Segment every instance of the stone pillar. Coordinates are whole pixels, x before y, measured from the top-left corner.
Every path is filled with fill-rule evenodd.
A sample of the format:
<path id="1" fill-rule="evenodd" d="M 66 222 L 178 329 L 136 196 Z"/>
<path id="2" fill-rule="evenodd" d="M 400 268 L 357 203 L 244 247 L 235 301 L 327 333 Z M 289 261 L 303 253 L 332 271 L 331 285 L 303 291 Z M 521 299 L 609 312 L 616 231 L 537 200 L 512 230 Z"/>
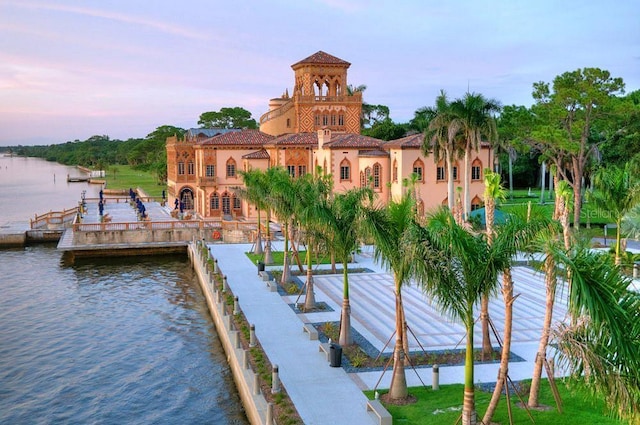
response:
<path id="1" fill-rule="evenodd" d="M 438 364 L 434 364 L 432 368 L 432 390 L 434 391 L 439 390 L 439 366 Z"/>
<path id="2" fill-rule="evenodd" d="M 258 374 L 254 372 L 253 391 L 253 395 L 260 395 L 260 387 Z"/>
<path id="3" fill-rule="evenodd" d="M 280 391 L 280 384 L 278 366 L 274 364 L 272 372 L 272 387 L 271 391 L 273 394 L 281 392 Z"/>
<path id="4" fill-rule="evenodd" d="M 249 368 L 249 351 L 247 350 L 243 350 L 243 354 L 242 361 L 243 369 L 248 370 Z"/>
<path id="5" fill-rule="evenodd" d="M 256 325 L 252 324 L 250 326 L 250 338 L 249 347 L 253 347 L 252 348 L 256 346 L 256 339 L 255 330 L 255 326 Z"/>
<path id="6" fill-rule="evenodd" d="M 273 425 L 273 403 L 268 403 L 267 406 L 266 414 L 265 425 Z"/>
<path id="7" fill-rule="evenodd" d="M 234 300 L 233 313 L 234 315 L 239 314 L 240 311 L 239 306 L 239 297 L 235 295 Z"/>
<path id="8" fill-rule="evenodd" d="M 229 290 L 228 286 L 227 277 L 225 274 L 223 277 L 223 287 L 222 292 L 227 292 Z"/>

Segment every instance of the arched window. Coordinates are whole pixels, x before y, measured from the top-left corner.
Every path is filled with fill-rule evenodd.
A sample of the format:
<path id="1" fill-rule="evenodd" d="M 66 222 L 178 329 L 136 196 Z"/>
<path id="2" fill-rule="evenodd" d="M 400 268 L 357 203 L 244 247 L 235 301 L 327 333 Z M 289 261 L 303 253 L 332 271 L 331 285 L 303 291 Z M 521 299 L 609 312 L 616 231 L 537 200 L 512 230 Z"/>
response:
<path id="1" fill-rule="evenodd" d="M 394 159 L 392 170 L 393 175 L 392 176 L 392 180 L 395 184 L 398 180 L 398 170 L 397 161 L 398 160 Z"/>
<path id="2" fill-rule="evenodd" d="M 474 181 L 480 181 L 482 178 L 482 163 L 479 158 L 477 158 L 472 162 L 471 169 L 471 180 Z"/>
<path id="3" fill-rule="evenodd" d="M 418 159 L 414 162 L 413 167 L 413 173 L 417 176 L 417 180 L 420 182 L 424 182 L 424 164 L 422 160 Z"/>
<path id="4" fill-rule="evenodd" d="M 343 181 L 351 181 L 351 176 L 350 163 L 346 158 L 341 161 L 340 166 L 340 180 Z"/>
<path id="5" fill-rule="evenodd" d="M 480 208 L 482 205 L 482 203 L 481 199 L 477 196 L 475 196 L 471 201 L 471 210 L 473 211 Z"/>
<path id="6" fill-rule="evenodd" d="M 185 210 L 193 210 L 194 208 L 194 196 L 193 191 L 189 188 L 183 188 L 180 192 L 180 200 L 182 203 L 182 208 Z"/>
<path id="7" fill-rule="evenodd" d="M 371 169 L 370 167 L 366 167 L 364 171 L 364 180 L 362 181 L 362 185 L 363 187 L 369 184 L 370 184 L 371 176 Z"/>
<path id="8" fill-rule="evenodd" d="M 231 214 L 231 198 L 228 192 L 224 192 L 222 196 L 222 210 L 223 214 Z"/>
<path id="9" fill-rule="evenodd" d="M 236 162 L 233 158 L 229 158 L 226 163 L 226 176 L 229 178 L 235 178 L 236 176 Z"/>
<path id="10" fill-rule="evenodd" d="M 381 187 L 381 166 L 379 163 L 375 163 L 373 167 L 373 188 L 376 189 L 380 189 Z"/>
<path id="11" fill-rule="evenodd" d="M 233 209 L 237 210 L 241 209 L 241 201 L 240 197 L 239 197 L 234 194 L 232 198 L 233 200 Z"/>
<path id="12" fill-rule="evenodd" d="M 210 198 L 210 209 L 212 210 L 216 210 L 216 211 L 220 209 L 220 198 L 217 192 L 215 193 L 213 193 Z"/>
<path id="13" fill-rule="evenodd" d="M 195 171 L 194 172 L 195 166 L 194 168 L 194 163 L 193 161 L 189 161 L 187 165 L 187 174 L 190 175 L 194 175 Z"/>
<path id="14" fill-rule="evenodd" d="M 459 170 L 459 165 L 457 161 L 453 163 L 453 180 L 456 181 L 460 181 Z"/>
<path id="15" fill-rule="evenodd" d="M 436 173 L 436 181 L 440 182 L 446 180 L 446 175 L 445 166 L 443 161 L 441 161 L 437 164 Z"/>

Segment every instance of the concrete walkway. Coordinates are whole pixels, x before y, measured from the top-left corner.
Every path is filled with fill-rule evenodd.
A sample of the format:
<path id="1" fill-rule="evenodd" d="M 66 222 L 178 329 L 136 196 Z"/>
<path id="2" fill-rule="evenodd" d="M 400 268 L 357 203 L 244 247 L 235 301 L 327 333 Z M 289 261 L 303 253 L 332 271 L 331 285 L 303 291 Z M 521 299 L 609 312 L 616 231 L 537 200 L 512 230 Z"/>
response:
<path id="1" fill-rule="evenodd" d="M 284 296 L 268 291 L 265 283 L 257 276 L 257 267 L 243 254 L 251 249 L 250 244 L 226 245 L 214 244 L 209 246 L 229 284 L 249 322 L 256 326 L 256 333 L 271 362 L 278 365 L 283 383 L 297 408 L 305 424 L 335 424 L 337 411 L 341 416 L 341 422 L 353 425 L 373 423 L 373 415 L 366 411 L 366 399 L 361 390 L 378 388 L 388 389 L 391 378 L 391 370 L 347 373 L 343 368 L 330 368 L 323 353 L 318 351 L 319 341 L 310 341 L 307 334 L 302 331 L 303 324 L 339 320 L 342 295 L 342 275 L 314 275 L 316 298 L 318 302 L 326 302 L 334 311 L 303 314 L 296 314 L 289 305 L 297 300 L 297 296 Z M 372 253 L 366 251 L 356 256 L 357 263 L 351 266 L 366 268 L 374 273 L 351 274 L 349 278 L 352 313 L 352 326 L 378 350 L 382 350 L 393 333 L 394 319 L 393 283 L 391 275 L 373 261 Z M 514 270 L 515 293 L 519 295 L 515 306 L 512 352 L 523 359 L 510 364 L 510 375 L 513 380 L 530 378 L 544 313 L 545 293 L 542 276 L 525 267 L 519 267 Z M 421 344 L 427 351 L 463 348 L 465 332 L 462 326 L 441 315 L 416 287 L 407 287 L 403 293 L 408 324 L 416 338 L 410 341 L 410 350 L 420 350 Z M 429 366 L 406 370 L 407 381 L 410 386 L 431 385 L 432 370 Z M 440 380 L 441 384 L 462 383 L 464 378 L 464 366 L 440 366 Z M 476 382 L 496 382 L 498 363 L 475 365 Z M 501 297 L 491 300 L 490 310 L 498 332 L 502 332 L 503 307 Z M 563 320 L 566 314 L 565 304 L 559 299 L 554 312 L 556 319 Z M 273 249 L 282 250 L 281 244 L 275 241 Z M 481 342 L 480 336 L 476 333 L 475 342 Z M 384 350 L 391 352 L 392 345 Z"/>

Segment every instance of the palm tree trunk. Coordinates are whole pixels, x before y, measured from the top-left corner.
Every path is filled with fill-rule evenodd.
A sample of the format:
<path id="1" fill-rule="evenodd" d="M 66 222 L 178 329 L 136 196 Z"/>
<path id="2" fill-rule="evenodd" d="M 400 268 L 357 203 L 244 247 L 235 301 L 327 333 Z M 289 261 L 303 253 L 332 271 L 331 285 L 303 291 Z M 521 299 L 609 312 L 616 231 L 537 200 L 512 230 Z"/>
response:
<path id="1" fill-rule="evenodd" d="M 502 288 L 503 298 L 505 305 L 505 312 L 503 342 L 500 364 L 496 384 L 490 402 L 481 423 L 487 424 L 491 423 L 492 418 L 500 400 L 503 387 L 503 385 L 508 374 L 510 349 L 512 339 L 513 309 L 513 283 L 511 269 L 508 268 L 503 271 L 503 284 Z"/>
<path id="2" fill-rule="evenodd" d="M 349 294 L 348 271 L 348 264 L 346 260 L 343 263 L 343 303 L 341 313 L 339 344 L 342 346 L 347 346 L 352 344 L 352 338 L 350 328 L 350 313 Z"/>
<path id="3" fill-rule="evenodd" d="M 306 292 L 304 310 L 307 311 L 311 311 L 316 308 L 316 303 L 313 285 L 312 263 L 311 244 L 309 243 L 307 250 L 306 256 L 307 262 L 307 271 Z"/>
<path id="4" fill-rule="evenodd" d="M 289 224 L 285 223 L 283 226 L 283 231 L 285 239 L 284 244 L 284 251 L 283 268 L 281 280 L 281 284 L 285 285 L 291 281 L 291 273 L 289 265 L 290 264 L 289 253 Z"/>
<path id="5" fill-rule="evenodd" d="M 463 184 L 464 192 L 464 207 L 463 218 L 466 222 L 469 216 L 471 206 L 470 189 L 470 161 L 471 151 L 469 146 L 465 151 L 464 162 L 464 186 Z"/>
<path id="6" fill-rule="evenodd" d="M 268 265 L 273 264 L 274 261 L 273 261 L 271 245 L 270 220 L 270 212 L 271 211 L 267 210 L 266 227 L 266 244 L 264 254 L 264 262 Z"/>
<path id="7" fill-rule="evenodd" d="M 555 262 L 551 256 L 547 256 L 545 263 L 546 306 L 545 316 L 543 323 L 543 327 L 538 349 L 535 360 L 528 402 L 528 407 L 537 407 L 539 403 L 539 394 L 541 377 L 542 371 L 546 357 L 546 352 L 549 341 L 556 287 L 555 268 Z"/>
<path id="8" fill-rule="evenodd" d="M 482 344 L 482 360 L 484 361 L 487 356 L 491 356 L 493 349 L 490 338 L 489 323 L 489 300 L 486 294 L 481 297 L 481 314 Z M 487 243 L 491 246 L 494 234 L 495 204 L 495 200 L 490 196 L 485 196 L 485 217 L 486 227 Z"/>
<path id="9" fill-rule="evenodd" d="M 396 400 L 406 398 L 408 394 L 405 371 L 405 340 L 405 325 L 401 293 L 396 289 L 395 303 L 396 311 L 396 343 L 394 349 L 394 355 L 393 374 L 389 393 L 389 397 Z"/>
<path id="10" fill-rule="evenodd" d="M 476 425 L 477 419 L 475 408 L 474 374 L 473 340 L 473 328 L 474 324 L 473 309 L 472 303 L 468 308 L 466 323 L 467 339 L 466 343 L 465 364 L 465 374 L 464 395 L 462 417 L 462 425 Z"/>
<path id="11" fill-rule="evenodd" d="M 447 156 L 447 183 L 448 205 L 450 210 L 453 211 L 455 203 L 454 183 L 452 153 L 451 155 L 448 151 L 446 152 Z"/>
<path id="12" fill-rule="evenodd" d="M 616 234 L 615 260 L 615 265 L 620 265 L 621 263 L 621 224 L 622 220 L 620 217 L 616 222 L 617 227 Z"/>
<path id="13" fill-rule="evenodd" d="M 258 209 L 257 218 L 257 233 L 255 243 L 254 254 L 260 255 L 263 254 L 263 251 L 261 235 L 261 220 L 260 209 Z"/>

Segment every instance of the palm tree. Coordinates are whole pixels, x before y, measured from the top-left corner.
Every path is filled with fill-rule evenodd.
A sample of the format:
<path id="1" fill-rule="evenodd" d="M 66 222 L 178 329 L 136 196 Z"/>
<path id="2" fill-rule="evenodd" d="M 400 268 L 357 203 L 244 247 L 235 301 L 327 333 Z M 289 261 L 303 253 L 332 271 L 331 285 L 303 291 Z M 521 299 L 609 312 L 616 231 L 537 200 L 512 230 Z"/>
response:
<path id="1" fill-rule="evenodd" d="M 499 112 L 500 106 L 498 101 L 491 99 L 487 99 L 480 94 L 472 93 L 467 93 L 463 99 L 454 100 L 451 105 L 451 109 L 455 117 L 453 124 L 463 133 L 465 141 L 464 168 L 465 168 L 463 189 L 464 191 L 464 218 L 467 219 L 471 206 L 470 190 L 471 178 L 471 170 L 470 166 L 471 156 L 471 151 L 477 149 L 483 137 L 491 144 L 497 137 L 496 123 L 492 113 Z"/>
<path id="2" fill-rule="evenodd" d="M 445 91 L 443 89 L 438 96 L 434 107 L 425 108 L 424 111 L 429 120 L 422 148 L 422 152 L 427 157 L 432 151 L 436 162 L 444 161 L 447 167 L 448 201 L 449 208 L 453 210 L 454 202 L 454 186 L 453 163 L 455 159 L 459 154 L 462 149 L 458 139 L 458 128 L 451 109 L 451 104 L 448 99 Z"/>
<path id="3" fill-rule="evenodd" d="M 372 191 L 368 188 L 354 188 L 342 193 L 336 194 L 329 202 L 323 214 L 324 220 L 325 237 L 335 257 L 343 266 L 343 302 L 341 314 L 339 344 L 347 346 L 353 343 L 351 334 L 348 271 L 348 265 L 352 253 L 357 247 L 360 224 L 362 220 L 363 202 L 372 198 Z"/>
<path id="4" fill-rule="evenodd" d="M 331 188 L 330 181 L 317 174 L 313 176 L 310 173 L 300 177 L 296 181 L 296 194 L 297 198 L 295 215 L 303 227 L 307 242 L 306 258 L 307 268 L 306 293 L 305 300 L 305 311 L 312 310 L 316 307 L 315 298 L 313 287 L 312 260 L 312 248 L 315 242 L 320 236 L 323 217 L 322 214 L 326 212 L 326 206 L 327 198 Z"/>
<path id="5" fill-rule="evenodd" d="M 254 169 L 246 171 L 240 171 L 239 173 L 242 178 L 244 183 L 244 187 L 238 187 L 234 189 L 235 193 L 243 199 L 256 206 L 257 210 L 257 231 L 255 243 L 255 247 L 253 253 L 259 255 L 263 253 L 261 234 L 261 211 L 266 209 L 266 192 L 267 184 L 265 180 L 265 172 L 259 169 Z"/>
<path id="6" fill-rule="evenodd" d="M 291 281 L 289 247 L 290 237 L 296 206 L 296 190 L 294 181 L 286 170 L 281 167 L 271 167 L 269 175 L 269 182 L 271 190 L 267 201 L 270 207 L 275 213 L 280 221 L 284 239 L 284 250 L 283 269 L 281 283 L 285 284 Z"/>
<path id="7" fill-rule="evenodd" d="M 540 209 L 536 209 L 533 217 L 523 211 L 514 211 L 509 217 L 506 223 L 496 226 L 496 231 L 490 242 L 494 248 L 514 258 L 517 252 L 528 247 L 535 236 L 544 228 L 548 226 L 549 221 Z M 502 340 L 501 360 L 495 387 L 490 401 L 482 421 L 482 423 L 488 424 L 492 422 L 492 418 L 502 394 L 508 374 L 510 353 L 512 337 L 513 313 L 513 306 L 515 299 L 513 295 L 513 282 L 511 270 L 511 265 L 502 271 L 502 294 L 505 308 L 504 329 Z M 485 208 L 491 209 L 490 203 L 485 199 Z M 491 214 L 487 211 L 487 223 Z M 486 186 L 496 186 L 492 183 Z M 488 198 L 487 193 L 484 198 Z"/>
<path id="8" fill-rule="evenodd" d="M 498 272 L 506 268 L 511 260 L 510 256 L 487 244 L 485 239 L 480 235 L 474 234 L 457 223 L 449 210 L 441 208 L 429 215 L 426 227 L 412 226 L 407 238 L 411 254 L 412 274 L 428 296 L 433 298 L 443 311 L 462 322 L 466 330 L 466 342 L 464 396 L 462 419 L 463 425 L 476 424 L 477 420 L 475 408 L 473 339 L 474 316 L 473 307 L 483 294 L 490 293 L 496 289 Z"/>
<path id="9" fill-rule="evenodd" d="M 501 185 L 499 174 L 493 172 L 488 168 L 484 170 L 484 179 L 485 189 L 484 193 L 485 207 L 485 218 L 487 243 L 491 246 L 494 236 L 494 228 L 495 206 L 497 200 L 505 198 L 505 192 Z M 481 313 L 482 339 L 482 357 L 490 356 L 493 351 L 490 338 L 489 327 L 489 312 L 488 310 L 489 300 L 487 295 L 483 295 L 481 301 Z"/>
<path id="10" fill-rule="evenodd" d="M 393 272 L 395 293 L 395 331 L 396 341 L 393 354 L 393 372 L 389 395 L 390 399 L 402 399 L 407 397 L 408 393 L 405 372 L 405 356 L 408 356 L 407 324 L 405 319 L 401 288 L 411 280 L 411 265 L 402 246 L 398 246 L 398 242 L 402 240 L 407 230 L 412 224 L 415 217 L 415 201 L 411 191 L 407 191 L 399 201 L 391 201 L 386 207 L 367 209 L 364 223 L 365 233 L 373 238 L 375 245 L 375 259 L 390 268 Z"/>
<path id="11" fill-rule="evenodd" d="M 595 173 L 594 180 L 595 191 L 591 193 L 590 200 L 598 207 L 612 214 L 616 225 L 615 263 L 620 265 L 621 253 L 621 241 L 622 223 L 623 219 L 640 201 L 640 187 L 632 176 L 628 163 L 624 168 L 613 165 L 605 168 L 601 168 Z"/>

